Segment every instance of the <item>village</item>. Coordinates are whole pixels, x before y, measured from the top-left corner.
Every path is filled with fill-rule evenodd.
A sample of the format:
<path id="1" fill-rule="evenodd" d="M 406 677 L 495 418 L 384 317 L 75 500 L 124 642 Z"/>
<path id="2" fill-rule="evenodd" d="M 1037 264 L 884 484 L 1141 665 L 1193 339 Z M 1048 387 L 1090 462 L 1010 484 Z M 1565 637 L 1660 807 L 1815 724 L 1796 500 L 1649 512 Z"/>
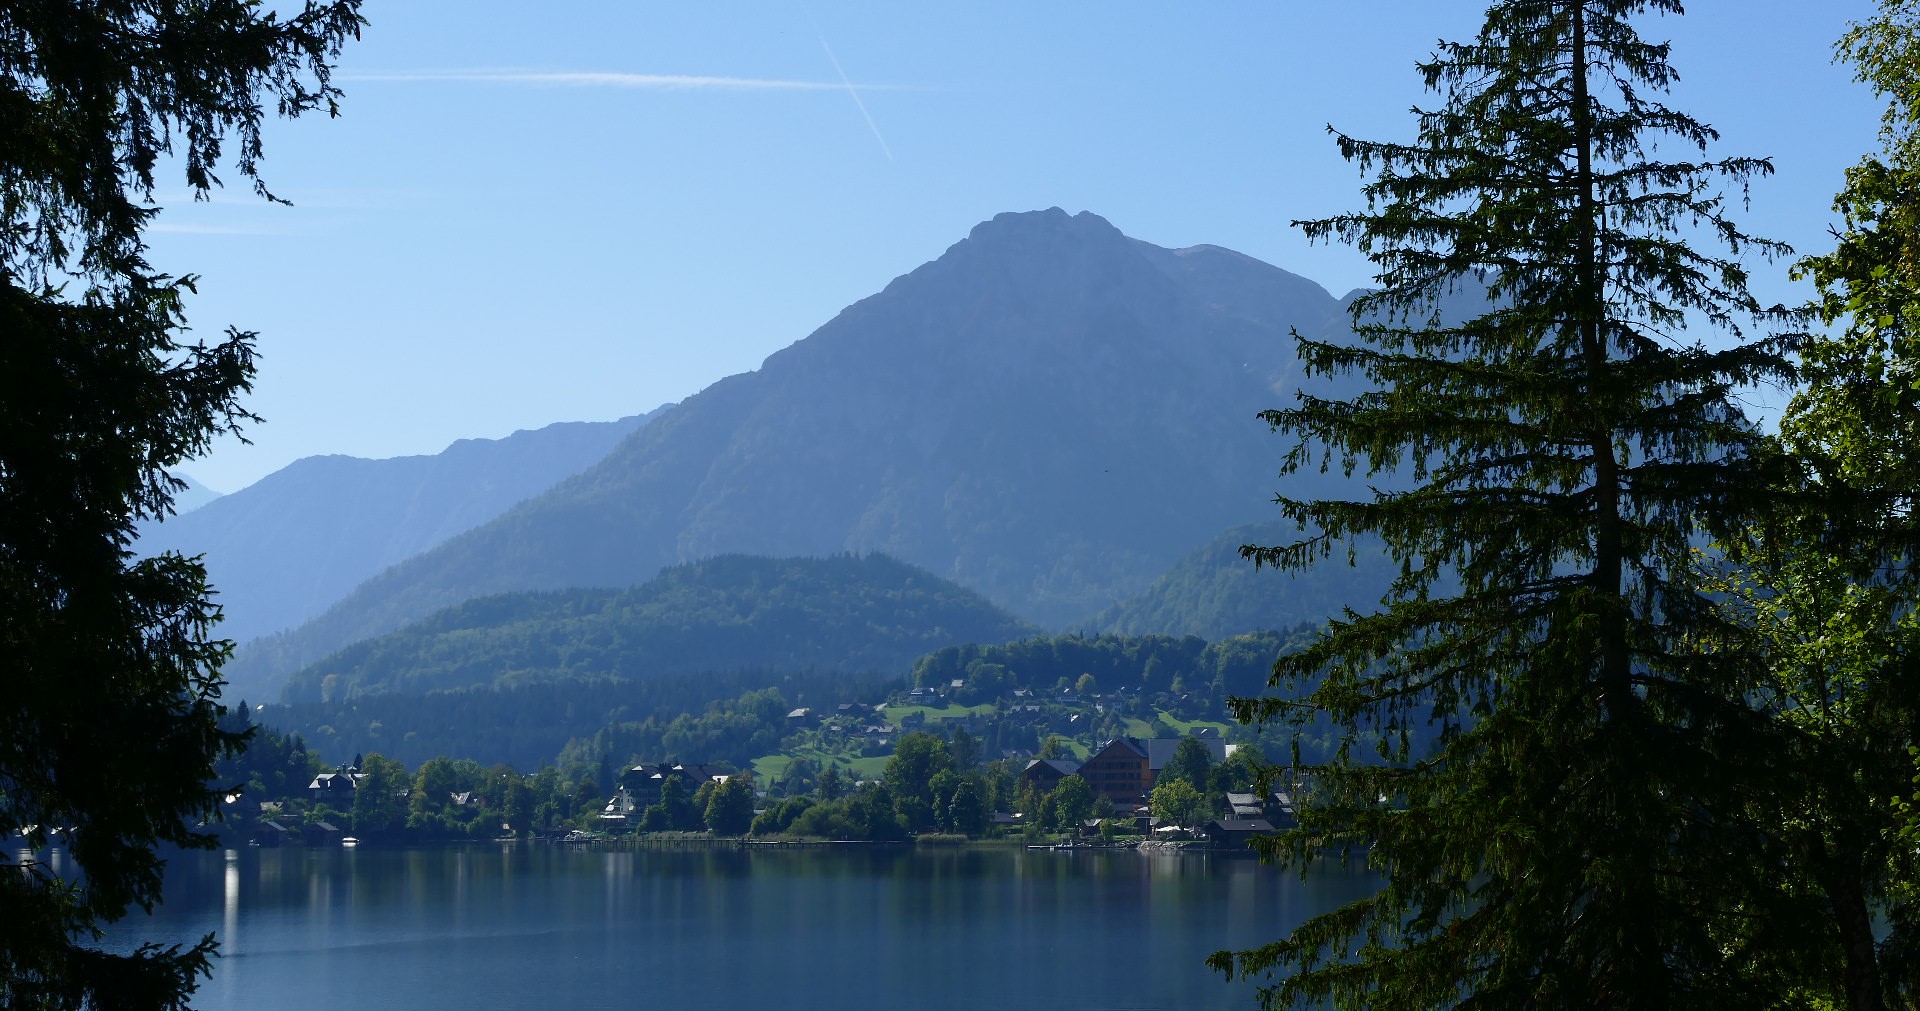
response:
<path id="1" fill-rule="evenodd" d="M 747 763 L 637 758 L 596 775 L 547 768 L 530 775 L 465 760 L 436 758 L 411 771 L 375 754 L 314 773 L 297 796 L 257 801 L 245 841 L 256 846 L 389 844 L 482 839 L 524 839 L 566 842 L 706 839 L 874 841 L 999 841 L 1044 846 L 1184 845 L 1246 849 L 1250 839 L 1292 827 L 1300 781 L 1278 776 L 1256 744 L 1227 739 L 1246 728 L 1211 719 L 1212 700 L 1203 693 L 1100 691 L 1087 677 L 1049 692 L 1015 686 L 986 701 L 959 679 L 892 692 L 884 701 L 791 707 L 783 716 L 781 753 Z"/>

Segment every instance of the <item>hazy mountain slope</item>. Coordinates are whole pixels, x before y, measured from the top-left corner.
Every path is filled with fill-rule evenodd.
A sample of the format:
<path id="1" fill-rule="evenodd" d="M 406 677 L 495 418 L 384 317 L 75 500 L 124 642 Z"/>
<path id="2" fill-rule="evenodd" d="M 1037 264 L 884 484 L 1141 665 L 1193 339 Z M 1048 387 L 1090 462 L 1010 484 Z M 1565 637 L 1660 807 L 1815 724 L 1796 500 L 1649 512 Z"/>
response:
<path id="1" fill-rule="evenodd" d="M 1056 210 L 996 216 L 933 261 L 896 280 L 749 373 L 723 379 L 632 436 L 594 467 L 489 523 L 369 580 L 314 623 L 245 650 L 235 670 L 267 678 L 299 668 L 332 650 L 480 594 L 522 589 L 629 585 L 672 563 L 719 553 L 790 554 L 880 550 L 982 592 L 1016 613 L 1060 627 L 1136 593 L 1195 543 L 1233 525 L 1267 518 L 1283 446 L 1255 417 L 1259 410 L 1290 401 L 1298 383 L 1290 326 L 1312 331 L 1339 317 L 1340 303 L 1315 284 L 1217 246 L 1171 251 L 1126 238 L 1100 217 Z M 1324 480 L 1314 475 L 1292 482 L 1297 493 Z"/>
<path id="2" fill-rule="evenodd" d="M 1258 569 L 1239 556 L 1239 547 L 1248 543 L 1267 545 L 1290 543 L 1298 537 L 1290 523 L 1244 525 L 1224 533 L 1177 561 L 1143 592 L 1101 613 L 1087 624 L 1091 629 L 1124 635 L 1189 635 L 1211 640 L 1267 629 L 1286 629 L 1305 624 L 1319 625 L 1350 607 L 1365 614 L 1374 611 L 1399 568 L 1379 549 L 1358 552 L 1351 567 L 1342 553 L 1334 555 L 1306 573 L 1283 572 L 1267 568 Z"/>
<path id="3" fill-rule="evenodd" d="M 174 476 L 185 482 L 186 487 L 175 494 L 173 504 L 176 515 L 182 515 L 195 510 L 219 498 L 223 497 L 223 493 L 211 489 L 199 483 L 189 476 L 175 472 Z"/>
<path id="4" fill-rule="evenodd" d="M 917 656 L 962 642 L 1001 642 L 1037 632 L 971 591 L 885 556 L 778 559 L 733 555 L 670 568 L 644 584 L 624 591 L 574 590 L 504 594 L 472 600 L 386 635 L 355 644 L 293 675 L 285 692 L 289 702 L 304 703 L 394 692 L 411 693 L 485 685 L 501 687 L 551 680 L 661 677 L 752 668 L 776 675 L 818 669 L 904 675 Z"/>
<path id="5" fill-rule="evenodd" d="M 240 642 L 306 621 L 383 569 L 481 523 L 602 458 L 621 439 L 644 423 L 647 416 L 602 423 L 561 423 L 495 440 L 460 440 L 437 455 L 372 460 L 335 455 L 301 459 L 247 487 L 141 530 L 140 550 L 203 554 L 226 615 L 219 633 Z"/>

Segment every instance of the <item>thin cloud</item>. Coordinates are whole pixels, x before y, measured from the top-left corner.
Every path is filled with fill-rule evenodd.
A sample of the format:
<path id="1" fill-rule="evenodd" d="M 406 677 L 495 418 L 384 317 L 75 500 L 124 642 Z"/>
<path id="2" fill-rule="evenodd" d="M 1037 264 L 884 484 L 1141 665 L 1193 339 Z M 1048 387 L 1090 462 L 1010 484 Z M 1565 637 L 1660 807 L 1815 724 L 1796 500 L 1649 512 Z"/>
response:
<path id="1" fill-rule="evenodd" d="M 145 227 L 147 232 L 190 235 L 225 236 L 284 236 L 294 234 L 286 230 L 243 226 L 234 226 L 168 222 L 157 222 Z"/>
<path id="2" fill-rule="evenodd" d="M 894 160 L 890 147 L 885 140 L 861 97 L 859 91 L 851 81 L 825 39 L 824 35 L 816 32 L 823 49 L 840 77 L 843 85 L 852 98 L 889 161 Z"/>
<path id="3" fill-rule="evenodd" d="M 668 91 L 838 91 L 852 87 L 844 78 L 841 82 L 750 78 L 695 75 L 671 75 L 592 71 L 479 70 L 475 71 L 417 71 L 339 75 L 336 80 L 360 82 L 430 82 L 524 84 Z M 893 85 L 862 85 L 873 90 L 901 90 Z"/>

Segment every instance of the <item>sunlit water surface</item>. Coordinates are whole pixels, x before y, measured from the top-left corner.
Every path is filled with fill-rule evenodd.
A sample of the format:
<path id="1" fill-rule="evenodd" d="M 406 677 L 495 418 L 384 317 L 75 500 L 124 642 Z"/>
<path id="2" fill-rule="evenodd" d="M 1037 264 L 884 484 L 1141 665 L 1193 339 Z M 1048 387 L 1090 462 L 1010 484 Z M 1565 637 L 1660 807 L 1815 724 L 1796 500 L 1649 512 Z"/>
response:
<path id="1" fill-rule="evenodd" d="M 608 851 L 520 844 L 448 849 L 283 849 L 181 854 L 170 861 L 166 901 L 151 919 L 136 916 L 114 930 L 113 942 L 189 943 L 214 931 L 223 951 L 193 1003 L 199 1009 L 501 1009 L 704 1008 L 1141 1009 L 1251 1008 L 1254 985 L 1227 981 L 1202 965 L 1209 952 L 1271 941 L 1305 917 L 1357 898 L 1369 885 L 1358 873 L 1331 871 L 1308 884 L 1244 856 L 845 847 Z"/>

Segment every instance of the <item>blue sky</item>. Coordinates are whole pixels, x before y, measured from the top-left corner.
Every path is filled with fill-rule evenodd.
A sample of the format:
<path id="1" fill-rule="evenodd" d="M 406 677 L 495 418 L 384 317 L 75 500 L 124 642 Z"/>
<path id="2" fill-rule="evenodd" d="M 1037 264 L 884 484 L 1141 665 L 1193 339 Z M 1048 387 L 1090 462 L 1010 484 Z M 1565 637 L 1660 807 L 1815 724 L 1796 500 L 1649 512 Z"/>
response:
<path id="1" fill-rule="evenodd" d="M 1058 206 L 1102 214 L 1127 233 L 1168 247 L 1215 242 L 1345 291 L 1368 282 L 1369 266 L 1349 249 L 1308 246 L 1288 222 L 1358 207 L 1358 172 L 1339 158 L 1323 127 L 1379 138 L 1411 135 L 1410 107 L 1424 98 L 1412 65 L 1439 37 L 1464 38 L 1478 25 L 1481 4 L 1427 0 L 1344 2 L 833 4 L 823 0 L 710 4 L 553 0 L 540 6 L 485 0 L 370 0 L 366 37 L 342 57 L 343 116 L 278 125 L 268 133 L 267 181 L 295 207 L 266 206 L 239 187 L 198 205 L 169 189 L 153 241 L 156 266 L 202 278 L 188 314 L 200 333 L 235 325 L 262 332 L 252 445 L 225 442 L 183 470 L 216 489 L 230 492 L 303 455 L 433 453 L 459 437 L 495 437 L 556 421 L 609 419 L 684 398 L 725 375 L 747 370 L 1000 212 Z M 1682 81 L 1671 101 L 1722 130 L 1721 154 L 1771 155 L 1779 173 L 1754 187 L 1750 227 L 1809 252 L 1821 248 L 1841 170 L 1873 146 L 1878 113 L 1870 97 L 1830 60 L 1832 39 L 1873 7 L 1867 0 L 1696 0 L 1686 18 L 1652 21 L 1646 34 L 1672 39 Z M 1761 271 L 1760 294 L 1771 301 L 1797 297 L 1782 268 Z"/>

